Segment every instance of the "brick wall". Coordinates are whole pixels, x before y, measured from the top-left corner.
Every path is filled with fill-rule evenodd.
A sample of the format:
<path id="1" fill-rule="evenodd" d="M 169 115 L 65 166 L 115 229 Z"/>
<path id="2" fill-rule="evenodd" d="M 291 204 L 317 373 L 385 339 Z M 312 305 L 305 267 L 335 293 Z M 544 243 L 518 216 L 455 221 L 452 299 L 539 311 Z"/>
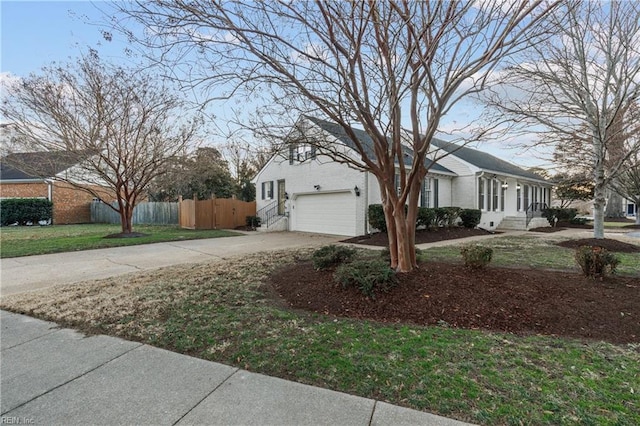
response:
<path id="1" fill-rule="evenodd" d="M 90 223 L 90 203 L 93 201 L 94 197 L 88 193 L 75 188 L 66 183 L 60 182 L 54 182 L 52 190 L 53 212 L 53 224 Z M 0 196 L 4 198 L 20 197 L 23 198 L 48 198 L 48 185 L 44 183 L 13 183 L 0 185 Z M 110 201 L 114 197 L 107 196 L 107 192 L 103 190 L 105 201 Z"/>

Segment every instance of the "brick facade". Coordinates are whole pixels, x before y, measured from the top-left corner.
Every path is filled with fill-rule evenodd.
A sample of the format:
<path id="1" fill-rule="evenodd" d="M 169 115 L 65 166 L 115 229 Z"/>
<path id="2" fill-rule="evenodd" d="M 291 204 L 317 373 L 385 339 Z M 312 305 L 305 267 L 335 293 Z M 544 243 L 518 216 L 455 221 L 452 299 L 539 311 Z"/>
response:
<path id="1" fill-rule="evenodd" d="M 89 223 L 91 219 L 90 214 L 90 204 L 94 198 L 91 194 L 73 187 L 67 183 L 61 182 L 54 182 L 51 187 L 53 207 L 53 224 L 62 224 Z M 0 185 L 0 197 L 5 198 L 48 198 L 49 194 L 49 185 L 43 182 L 30 182 L 28 183 L 4 183 Z M 105 201 L 111 201 L 114 197 L 108 197 L 108 192 L 104 189 L 100 189 L 104 195 Z"/>

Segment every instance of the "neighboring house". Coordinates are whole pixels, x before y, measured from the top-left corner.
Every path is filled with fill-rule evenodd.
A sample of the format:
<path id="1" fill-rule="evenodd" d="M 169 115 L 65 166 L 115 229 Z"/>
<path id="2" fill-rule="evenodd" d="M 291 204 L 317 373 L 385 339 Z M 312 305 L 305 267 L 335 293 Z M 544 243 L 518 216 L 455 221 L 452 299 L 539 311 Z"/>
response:
<path id="1" fill-rule="evenodd" d="M 358 158 L 353 143 L 337 124 L 311 117 L 302 117 L 296 126 L 289 139 L 288 148 L 272 157 L 253 179 L 256 185 L 257 215 L 263 219 L 262 230 L 287 230 L 352 236 L 363 235 L 371 231 L 367 218 L 368 205 L 381 203 L 380 190 L 375 176 L 369 172 L 357 170 L 324 154 L 304 141 L 308 136 L 324 139 L 338 149 L 341 156 Z M 434 139 L 432 146 L 438 156 L 444 151 L 452 153 L 431 165 L 421 188 L 420 206 L 435 207 L 455 206 L 465 208 L 478 208 L 482 210 L 480 228 L 528 229 L 549 224 L 540 215 L 540 209 L 550 202 L 552 183 L 535 174 L 488 154 L 466 147 L 460 147 Z M 361 143 L 368 149 L 372 149 L 372 140 L 363 130 L 353 129 Z M 408 148 L 404 155 L 409 157 L 413 154 Z"/>
<path id="2" fill-rule="evenodd" d="M 0 163 L 0 198 L 44 198 L 53 202 L 53 223 L 58 224 L 85 223 L 90 222 L 90 203 L 94 200 L 94 196 L 68 183 L 56 180 L 62 178 L 68 178 L 78 164 L 88 158 L 88 154 L 68 151 L 16 153 L 3 157 Z M 109 200 L 113 198 L 109 196 L 110 192 L 107 188 L 91 185 Z M 90 186 L 86 184 L 82 186 Z"/>

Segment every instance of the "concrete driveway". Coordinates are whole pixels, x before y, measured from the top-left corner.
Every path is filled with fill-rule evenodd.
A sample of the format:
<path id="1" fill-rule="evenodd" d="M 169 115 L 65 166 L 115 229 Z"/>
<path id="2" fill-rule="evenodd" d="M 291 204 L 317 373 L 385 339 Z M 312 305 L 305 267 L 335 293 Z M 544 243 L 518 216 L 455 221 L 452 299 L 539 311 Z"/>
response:
<path id="1" fill-rule="evenodd" d="M 106 278 L 138 271 L 150 270 L 173 265 L 221 260 L 232 256 L 265 251 L 325 245 L 337 242 L 346 237 L 292 232 L 265 233 L 253 232 L 242 236 L 170 242 L 133 246 L 11 258 L 0 260 L 0 295 L 4 296 L 12 294 L 41 289 L 61 284 L 69 284 L 89 280 Z"/>

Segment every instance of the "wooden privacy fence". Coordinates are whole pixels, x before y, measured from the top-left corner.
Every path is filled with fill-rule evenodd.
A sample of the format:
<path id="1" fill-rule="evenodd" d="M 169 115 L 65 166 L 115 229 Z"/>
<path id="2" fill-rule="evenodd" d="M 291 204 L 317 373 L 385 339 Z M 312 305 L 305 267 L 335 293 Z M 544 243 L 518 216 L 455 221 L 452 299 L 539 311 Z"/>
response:
<path id="1" fill-rule="evenodd" d="M 179 201 L 180 209 L 179 207 L 180 214 L 179 223 L 182 228 L 195 229 L 232 229 L 246 224 L 246 216 L 256 216 L 256 202 L 246 202 L 234 199 L 213 198 L 208 200 L 183 200 Z"/>
<path id="2" fill-rule="evenodd" d="M 135 206 L 132 219 L 134 224 L 164 224 L 166 225 L 179 223 L 179 203 L 175 202 L 142 202 Z M 121 223 L 120 215 L 110 208 L 107 204 L 100 202 L 91 202 L 91 223 Z"/>

